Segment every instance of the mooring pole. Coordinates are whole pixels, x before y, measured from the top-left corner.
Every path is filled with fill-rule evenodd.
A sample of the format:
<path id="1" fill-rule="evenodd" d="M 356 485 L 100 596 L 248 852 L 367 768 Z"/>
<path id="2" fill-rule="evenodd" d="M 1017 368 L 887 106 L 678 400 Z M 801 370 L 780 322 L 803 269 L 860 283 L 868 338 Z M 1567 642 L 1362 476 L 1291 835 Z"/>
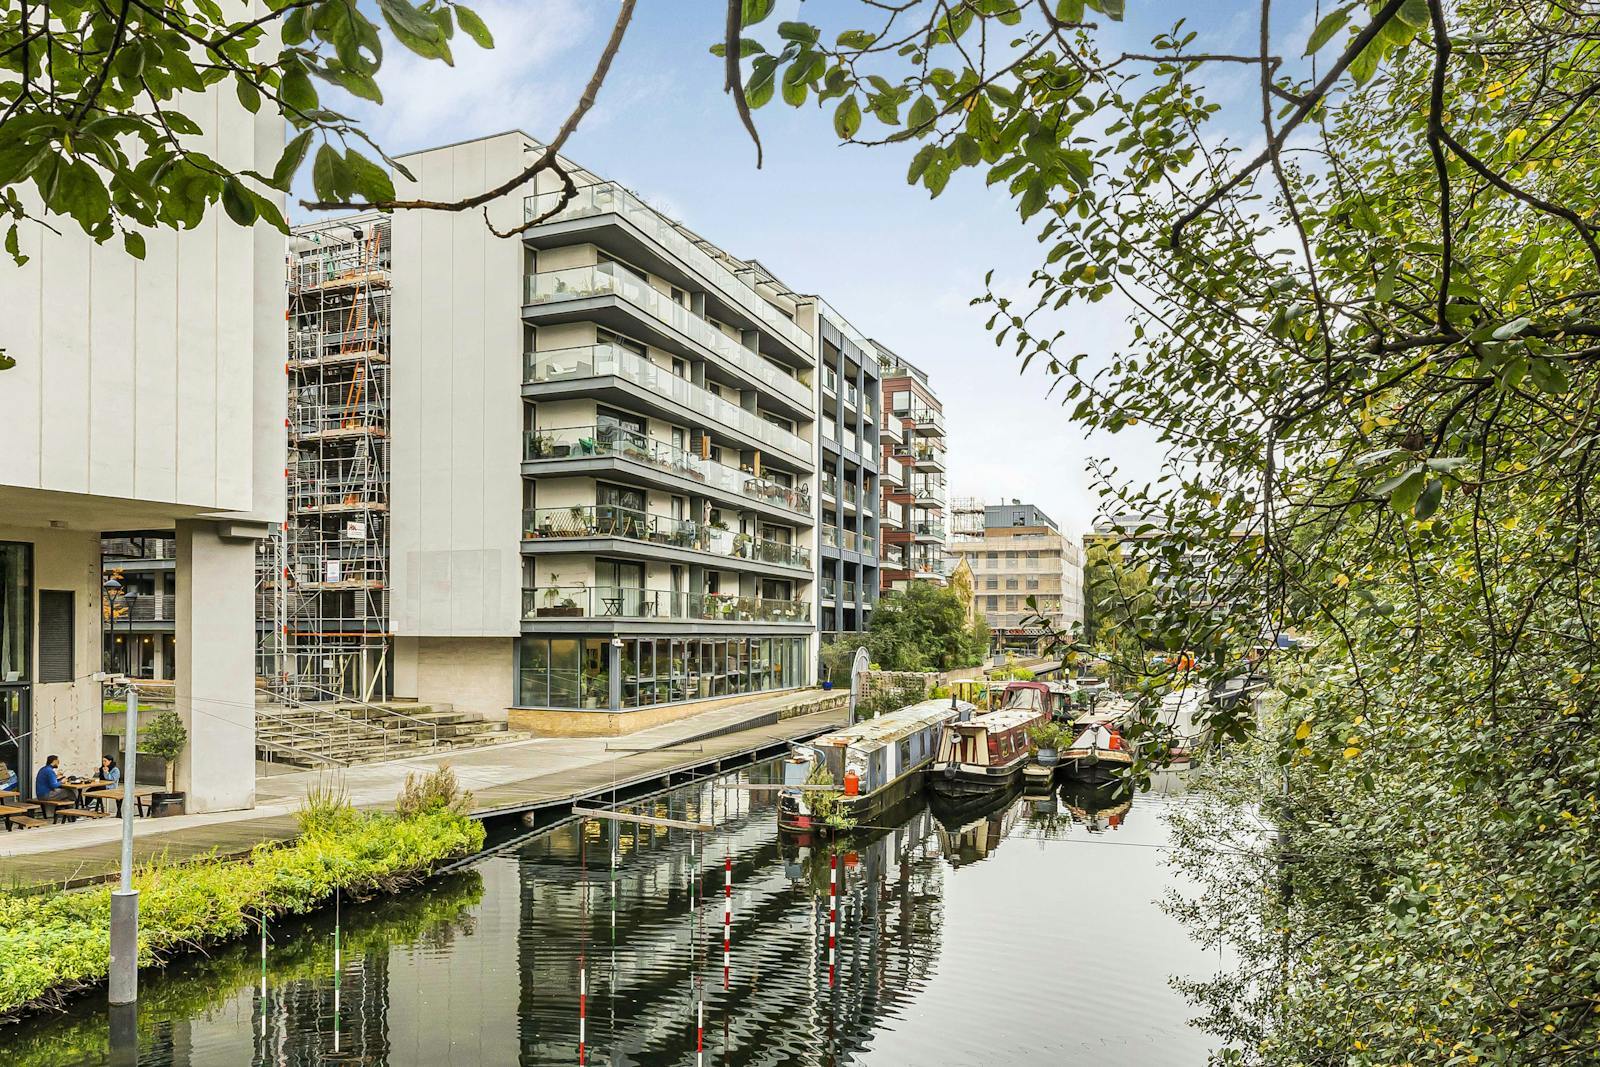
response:
<path id="1" fill-rule="evenodd" d="M 131 683 L 126 688 L 125 765 L 121 784 L 123 796 L 121 804 L 122 828 L 120 886 L 112 893 L 111 912 L 109 985 L 109 1004 L 114 1005 L 134 1004 L 138 995 L 138 892 L 132 887 L 133 821 L 136 808 L 135 793 L 138 699 L 137 687 Z"/>

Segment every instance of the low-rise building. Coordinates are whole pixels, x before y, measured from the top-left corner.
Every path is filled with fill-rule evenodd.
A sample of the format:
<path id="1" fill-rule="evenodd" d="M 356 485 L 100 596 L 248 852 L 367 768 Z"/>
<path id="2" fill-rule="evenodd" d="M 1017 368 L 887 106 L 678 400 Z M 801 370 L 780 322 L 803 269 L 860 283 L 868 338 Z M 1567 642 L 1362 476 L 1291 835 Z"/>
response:
<path id="1" fill-rule="evenodd" d="M 973 576 L 975 604 L 990 626 L 996 648 L 1027 648 L 1036 645 L 1047 629 L 1039 620 L 1047 621 L 1049 629 L 1062 633 L 1083 624 L 1084 613 L 1083 561 L 1078 542 L 1062 533 L 1057 523 L 1036 506 L 1014 502 L 986 507 L 983 539 L 951 542 L 950 551 L 969 566 Z"/>

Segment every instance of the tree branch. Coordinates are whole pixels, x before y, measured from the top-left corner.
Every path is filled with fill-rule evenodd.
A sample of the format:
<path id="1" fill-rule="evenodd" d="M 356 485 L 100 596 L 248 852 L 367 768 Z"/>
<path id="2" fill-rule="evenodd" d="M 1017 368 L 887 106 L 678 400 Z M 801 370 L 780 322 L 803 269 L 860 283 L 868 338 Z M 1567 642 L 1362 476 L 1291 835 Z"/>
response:
<path id="1" fill-rule="evenodd" d="M 742 19 L 742 0 L 728 0 L 724 44 L 725 51 L 724 62 L 725 81 L 724 90 L 733 97 L 737 113 L 755 145 L 757 154 L 756 167 L 760 170 L 763 160 L 763 148 L 744 91 L 740 70 L 740 34 Z"/>

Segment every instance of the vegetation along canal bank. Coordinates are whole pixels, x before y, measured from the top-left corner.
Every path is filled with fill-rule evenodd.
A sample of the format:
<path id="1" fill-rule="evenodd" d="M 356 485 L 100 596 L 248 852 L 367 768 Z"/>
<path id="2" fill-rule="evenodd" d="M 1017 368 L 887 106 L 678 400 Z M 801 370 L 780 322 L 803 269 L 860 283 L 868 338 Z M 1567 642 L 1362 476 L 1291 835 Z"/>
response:
<path id="1" fill-rule="evenodd" d="M 313 797 L 301 816 L 301 835 L 290 845 L 259 845 L 247 859 L 148 864 L 138 870 L 133 882 L 140 893 L 140 967 L 158 966 L 178 956 L 262 933 L 286 916 L 306 914 L 340 896 L 360 900 L 417 886 L 441 863 L 477 852 L 484 840 L 484 827 L 467 815 L 452 772 L 443 770 L 408 782 L 393 814 L 357 812 L 337 793 Z M 104 985 L 109 966 L 110 886 L 45 894 L 29 893 L 0 896 L 0 1022 L 36 1011 L 64 1007 L 73 996 Z"/>

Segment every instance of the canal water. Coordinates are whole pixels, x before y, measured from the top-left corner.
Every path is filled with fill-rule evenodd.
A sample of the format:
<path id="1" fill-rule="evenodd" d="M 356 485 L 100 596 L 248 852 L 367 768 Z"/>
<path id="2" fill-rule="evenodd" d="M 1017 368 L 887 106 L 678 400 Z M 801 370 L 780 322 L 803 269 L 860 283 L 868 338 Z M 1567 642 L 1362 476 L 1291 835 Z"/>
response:
<path id="1" fill-rule="evenodd" d="M 264 966 L 259 945 L 241 945 L 143 977 L 138 1062 L 145 1065 L 317 1064 L 568 1064 L 865 1065 L 1001 1063 L 1203 1065 L 1209 1041 L 1186 1024 L 1191 1011 L 1168 979 L 1209 975 L 1218 967 L 1157 904 L 1167 892 L 1185 890 L 1168 862 L 1166 812 L 1183 803 L 1181 778 L 1170 777 L 1131 800 L 1065 788 L 1043 798 L 1018 795 L 989 812 L 931 812 L 920 800 L 836 845 L 778 834 L 772 792 L 735 787 L 772 781 L 773 764 L 661 794 L 625 811 L 713 825 L 709 833 L 600 821 L 568 825 L 517 841 L 414 894 L 339 909 L 337 970 L 333 912 L 271 930 Z M 103 1002 L 91 997 L 65 1014 L 0 1029 L 0 1048 L 9 1067 L 110 1062 Z"/>

